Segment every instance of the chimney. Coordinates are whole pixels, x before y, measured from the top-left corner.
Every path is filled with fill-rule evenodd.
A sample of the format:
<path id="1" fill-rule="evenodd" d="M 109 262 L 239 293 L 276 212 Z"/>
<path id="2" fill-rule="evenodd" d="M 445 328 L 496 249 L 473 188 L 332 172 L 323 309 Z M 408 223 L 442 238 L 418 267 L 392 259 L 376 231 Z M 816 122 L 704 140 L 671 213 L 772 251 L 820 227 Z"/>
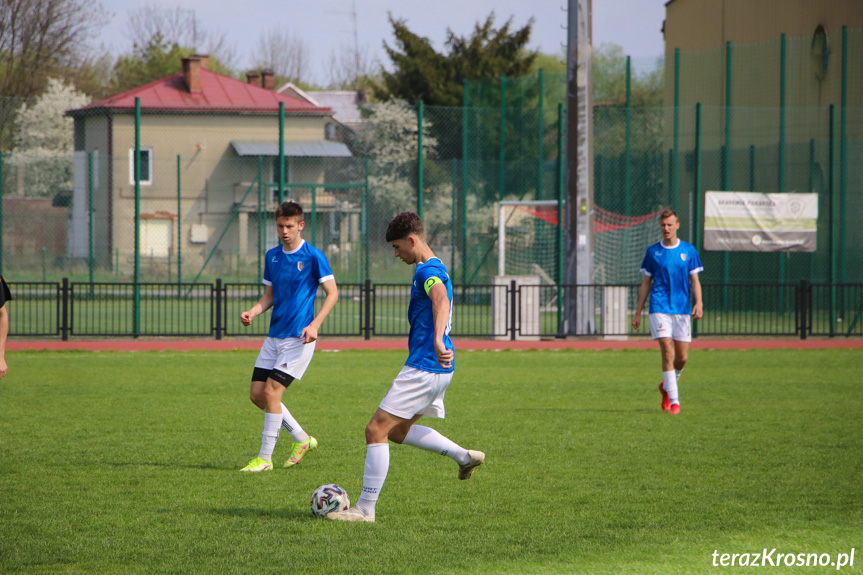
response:
<path id="1" fill-rule="evenodd" d="M 200 59 L 201 63 L 201 68 L 209 70 L 209 55 L 207 54 L 195 54 L 194 57 L 196 57 Z"/>
<path id="2" fill-rule="evenodd" d="M 372 92 L 371 88 L 366 87 L 361 89 L 357 90 L 356 99 L 356 103 L 359 105 L 364 105 L 370 103 Z"/>
<path id="3" fill-rule="evenodd" d="M 261 86 L 260 78 L 260 74 L 256 71 L 251 71 L 246 73 L 247 81 L 248 84 L 253 85 L 259 87 Z"/>
<path id="4" fill-rule="evenodd" d="M 261 71 L 262 81 L 262 87 L 267 90 L 274 91 L 275 89 L 275 80 L 274 73 L 271 69 L 266 69 Z"/>
<path id="5" fill-rule="evenodd" d="M 182 59 L 183 74 L 188 91 L 193 94 L 201 92 L 201 72 L 200 74 L 202 60 L 200 56 L 195 55 Z"/>

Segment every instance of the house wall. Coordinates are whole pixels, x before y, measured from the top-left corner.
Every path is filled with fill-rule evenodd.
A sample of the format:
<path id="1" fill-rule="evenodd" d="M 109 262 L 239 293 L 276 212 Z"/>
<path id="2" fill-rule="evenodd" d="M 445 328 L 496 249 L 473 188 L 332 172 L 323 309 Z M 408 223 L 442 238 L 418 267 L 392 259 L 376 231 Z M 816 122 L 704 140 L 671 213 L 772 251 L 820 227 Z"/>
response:
<path id="1" fill-rule="evenodd" d="M 849 109 L 863 108 L 863 1 L 854 0 L 674 0 L 666 4 L 665 37 L 666 46 L 664 96 L 666 104 L 664 123 L 668 128 L 664 137 L 666 150 L 673 147 L 673 125 L 677 114 L 680 150 L 692 150 L 694 145 L 696 103 L 702 103 L 701 145 L 704 151 L 719 150 L 726 142 L 726 105 L 730 106 L 730 146 L 733 154 L 752 146 L 765 150 L 778 147 L 781 131 L 787 146 L 785 162 L 808 162 L 808 142 L 827 140 L 829 132 L 829 105 L 835 105 L 837 121 L 842 100 L 842 26 L 848 27 L 848 60 L 846 64 L 846 103 Z M 826 30 L 828 47 L 827 70 L 817 51 L 813 52 L 813 36 L 819 26 Z M 848 139 L 863 138 L 863 125 L 849 116 L 847 132 Z M 680 49 L 678 73 L 679 108 L 675 111 L 675 49 Z M 782 47 L 781 34 L 785 36 L 784 129 L 783 133 Z M 726 80 L 729 66 L 726 45 L 731 42 L 731 90 L 728 98 Z M 763 157 L 766 166 L 778 161 L 773 157 Z M 749 158 L 732 157 L 736 164 Z"/>
<path id="2" fill-rule="evenodd" d="M 726 106 L 726 43 L 731 43 L 731 72 L 732 84 L 730 104 L 736 107 L 780 107 L 781 35 L 786 34 L 786 77 L 785 106 L 792 107 L 839 105 L 841 97 L 842 26 L 846 26 L 851 30 L 863 30 L 863 3 L 857 0 L 674 0 L 666 5 L 665 36 L 666 53 L 665 102 L 674 103 L 675 50 L 680 49 L 679 96 L 681 105 Z M 848 70 L 848 106 L 863 107 L 863 61 L 863 48 L 854 37 L 856 44 L 849 47 L 849 59 L 854 66 Z M 820 63 L 812 53 L 812 39 L 818 25 L 827 31 L 829 48 L 828 69 L 821 78 L 816 76 L 816 68 Z"/>
<path id="3" fill-rule="evenodd" d="M 3 231 L 3 255 L 5 264 L 11 268 L 35 268 L 33 259 L 41 254 L 44 259 L 42 263 L 48 266 L 56 266 L 58 258 L 64 258 L 66 254 L 68 207 L 52 207 L 52 198 L 24 198 L 4 197 L 2 207 L 4 219 Z"/>
<path id="4" fill-rule="evenodd" d="M 212 250 L 220 235 L 227 229 L 218 249 L 219 254 L 241 257 L 257 251 L 257 243 L 238 237 L 238 231 L 255 238 L 256 226 L 238 224 L 239 217 L 229 225 L 235 203 L 239 202 L 258 172 L 258 157 L 238 157 L 231 145 L 232 140 L 278 140 L 278 118 L 274 116 L 240 115 L 154 114 L 143 113 L 141 123 L 140 146 L 154 150 L 151 184 L 141 186 L 142 246 L 162 234 L 170 234 L 169 257 L 177 257 L 178 155 L 180 168 L 181 237 L 184 267 L 203 260 Z M 105 214 L 103 230 L 107 240 L 102 247 L 107 256 L 118 256 L 121 269 L 134 263 L 134 188 L 130 176 L 130 150 L 134 149 L 134 114 L 114 114 L 109 128 L 107 119 L 95 116 L 86 119 L 85 146 L 86 151 L 111 150 L 111 160 L 102 162 L 99 183 L 101 192 L 99 210 Z M 323 140 L 326 117 L 288 116 L 285 123 L 285 140 Z M 288 172 L 294 181 L 299 177 L 308 182 L 323 182 L 321 162 L 304 161 L 298 170 Z M 207 243 L 192 242 L 192 226 L 207 226 Z M 271 159 L 264 158 L 264 181 L 272 178 Z M 244 202 L 257 205 L 257 186 Z M 152 265 L 167 265 L 164 261 Z"/>

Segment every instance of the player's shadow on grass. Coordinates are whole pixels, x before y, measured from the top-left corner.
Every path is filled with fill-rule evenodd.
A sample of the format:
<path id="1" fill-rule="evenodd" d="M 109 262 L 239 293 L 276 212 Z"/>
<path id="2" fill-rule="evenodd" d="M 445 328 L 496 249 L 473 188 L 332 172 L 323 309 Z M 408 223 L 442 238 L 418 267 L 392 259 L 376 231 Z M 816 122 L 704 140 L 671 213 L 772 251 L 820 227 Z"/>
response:
<path id="1" fill-rule="evenodd" d="M 615 409 L 590 407 L 586 408 L 568 408 L 546 407 L 526 407 L 522 408 L 515 408 L 511 411 L 524 413 L 535 412 L 540 412 L 546 415 L 557 413 L 561 414 L 576 413 L 647 413 L 659 410 L 658 409 L 646 408 L 625 408 Z"/>
<path id="2" fill-rule="evenodd" d="M 308 509 L 304 510 L 288 509 L 271 509 L 249 508 L 234 507 L 230 508 L 214 508 L 210 510 L 211 514 L 229 517 L 263 519 L 261 518 L 276 519 L 303 519 L 314 520 L 315 518 Z"/>
<path id="3" fill-rule="evenodd" d="M 235 470 L 236 467 L 224 465 L 208 464 L 181 464 L 173 461 L 169 462 L 149 461 L 132 461 L 124 462 L 110 461 L 100 462 L 100 465 L 119 467 L 154 467 L 177 468 L 182 468 L 204 470 L 214 470 L 218 471 Z"/>

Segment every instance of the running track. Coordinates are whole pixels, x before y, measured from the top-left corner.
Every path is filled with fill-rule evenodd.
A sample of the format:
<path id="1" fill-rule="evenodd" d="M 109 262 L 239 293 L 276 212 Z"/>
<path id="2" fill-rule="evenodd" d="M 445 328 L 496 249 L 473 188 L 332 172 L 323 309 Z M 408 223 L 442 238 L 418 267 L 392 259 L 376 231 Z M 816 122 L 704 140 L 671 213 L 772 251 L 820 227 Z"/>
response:
<path id="1" fill-rule="evenodd" d="M 263 338 L 229 340 L 195 339 L 171 340 L 166 339 L 138 340 L 131 339 L 117 340 L 78 340 L 72 341 L 50 340 L 24 340 L 10 339 L 7 343 L 7 351 L 38 350 L 134 351 L 197 350 L 259 350 Z M 657 349 L 657 344 L 645 337 L 628 341 L 574 339 L 570 340 L 522 341 L 454 340 L 457 350 L 501 350 L 505 349 L 590 350 Z M 697 339 L 692 342 L 691 349 L 842 349 L 863 348 L 863 339 L 849 339 L 843 338 L 803 340 L 788 338 L 751 340 L 743 339 L 729 339 L 719 340 Z M 407 350 L 407 339 L 333 339 L 321 338 L 317 344 L 317 350 Z"/>

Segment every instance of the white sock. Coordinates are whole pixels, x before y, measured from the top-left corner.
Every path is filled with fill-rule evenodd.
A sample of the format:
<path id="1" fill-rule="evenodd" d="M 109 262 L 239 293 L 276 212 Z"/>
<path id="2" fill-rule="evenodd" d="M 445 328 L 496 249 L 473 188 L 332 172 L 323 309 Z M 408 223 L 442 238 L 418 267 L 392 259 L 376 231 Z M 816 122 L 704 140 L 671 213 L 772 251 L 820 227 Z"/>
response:
<path id="1" fill-rule="evenodd" d="M 676 382 L 679 382 L 683 369 L 679 370 L 677 370 L 675 369 Z"/>
<path id="2" fill-rule="evenodd" d="M 406 435 L 403 441 L 403 445 L 408 445 L 449 457 L 462 466 L 470 462 L 470 456 L 467 450 L 458 445 L 432 428 L 418 425 L 413 425 Z"/>
<path id="3" fill-rule="evenodd" d="M 366 515 L 370 515 L 374 513 L 377 500 L 387 475 L 389 464 L 389 444 L 385 443 L 367 444 L 367 453 L 365 462 L 362 492 L 356 506 Z"/>
<path id="4" fill-rule="evenodd" d="M 679 404 L 677 381 L 675 370 L 663 372 L 663 387 L 666 393 L 668 394 L 671 404 Z"/>
<path id="5" fill-rule="evenodd" d="M 302 428 L 299 424 L 293 417 L 285 405 L 282 402 L 281 407 L 282 412 L 281 419 L 282 417 L 281 425 L 290 435 L 294 443 L 301 443 L 309 440 L 309 436 Z"/>
<path id="6" fill-rule="evenodd" d="M 272 456 L 279 434 L 279 430 L 282 420 L 282 416 L 278 414 L 265 413 L 264 429 L 262 435 L 262 442 L 261 449 L 258 456 L 267 461 L 272 461 Z"/>

